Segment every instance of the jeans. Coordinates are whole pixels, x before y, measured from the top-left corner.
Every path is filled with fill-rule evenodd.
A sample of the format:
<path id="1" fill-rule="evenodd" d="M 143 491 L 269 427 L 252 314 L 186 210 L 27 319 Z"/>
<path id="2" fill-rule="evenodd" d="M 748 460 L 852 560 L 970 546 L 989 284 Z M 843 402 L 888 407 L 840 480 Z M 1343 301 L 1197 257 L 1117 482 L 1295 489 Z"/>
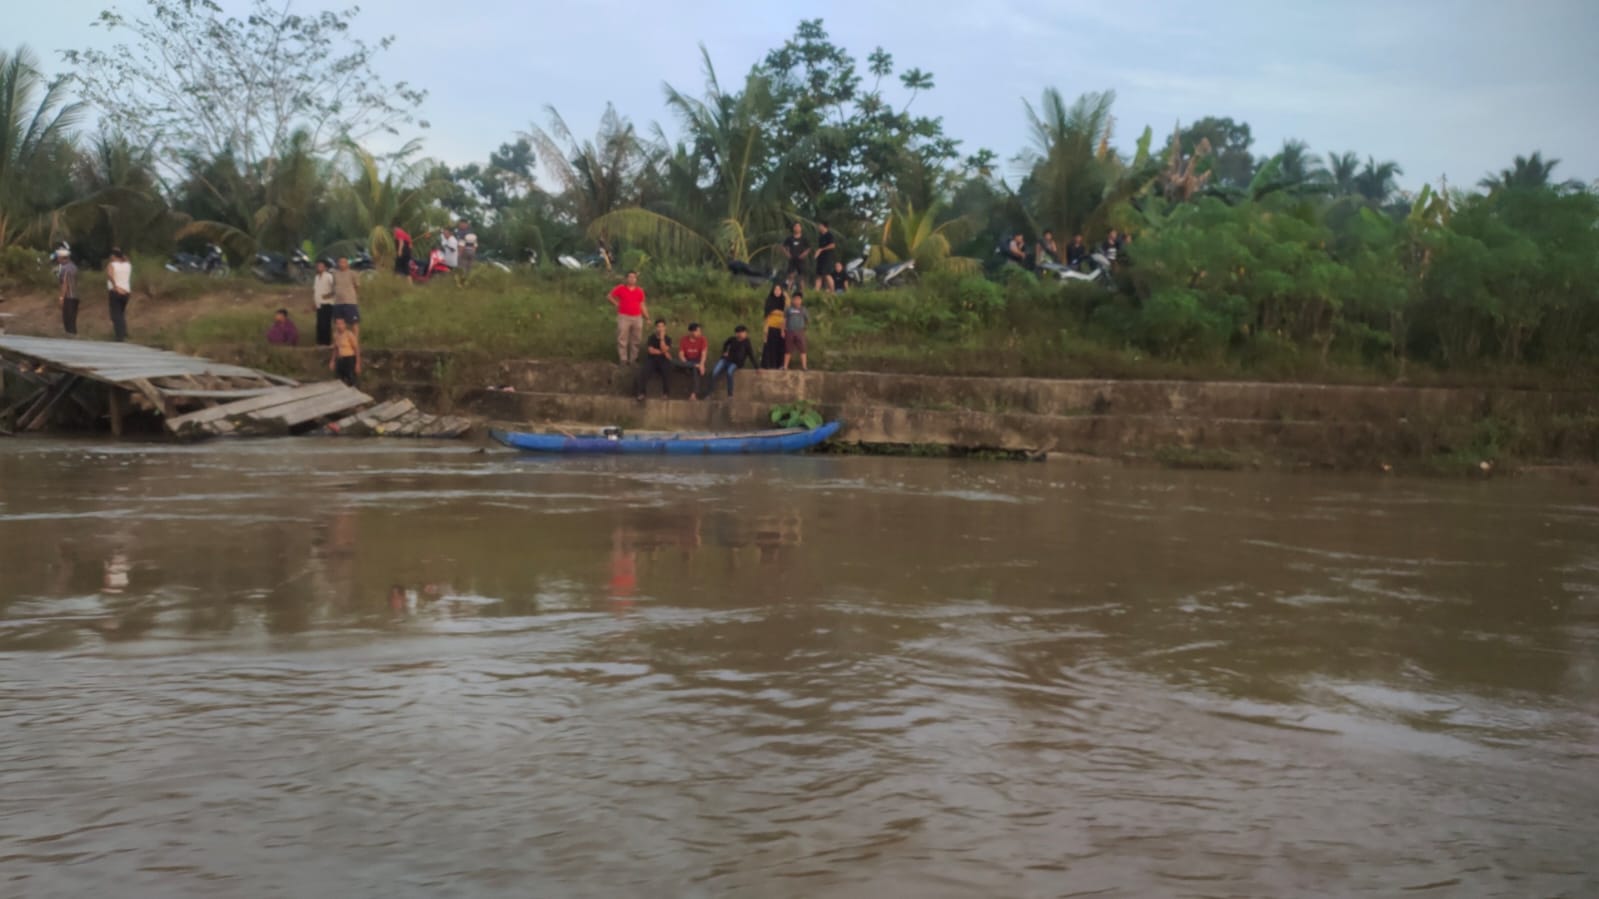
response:
<path id="1" fill-rule="evenodd" d="M 120 294 L 115 291 L 110 291 L 108 296 L 109 314 L 113 329 L 114 340 L 120 342 L 126 340 L 127 336 L 126 311 L 130 297 L 126 294 Z"/>
<path id="2" fill-rule="evenodd" d="M 727 381 L 727 395 L 732 398 L 734 391 L 734 377 L 739 367 L 726 359 L 720 359 L 711 373 L 706 389 L 707 394 L 714 390 L 717 379 L 725 374 Z"/>
<path id="3" fill-rule="evenodd" d="M 62 300 L 61 306 L 63 329 L 69 335 L 77 335 L 77 330 L 76 324 L 80 300 L 76 297 L 67 297 Z"/>

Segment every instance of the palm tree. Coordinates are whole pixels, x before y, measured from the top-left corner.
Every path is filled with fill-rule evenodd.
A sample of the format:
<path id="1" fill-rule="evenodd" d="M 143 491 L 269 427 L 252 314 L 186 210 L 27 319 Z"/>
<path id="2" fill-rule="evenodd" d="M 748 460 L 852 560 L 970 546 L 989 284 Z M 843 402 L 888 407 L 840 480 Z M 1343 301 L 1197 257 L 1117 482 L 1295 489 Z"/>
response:
<path id="1" fill-rule="evenodd" d="M 1323 183 L 1328 179 L 1328 172 L 1319 155 L 1311 152 L 1308 143 L 1295 139 L 1285 139 L 1278 155 L 1280 176 L 1283 181 L 1291 185 L 1303 185 Z"/>
<path id="2" fill-rule="evenodd" d="M 313 225 L 324 218 L 321 213 L 331 169 L 314 155 L 310 134 L 302 130 L 291 136 L 282 153 L 250 166 L 242 166 L 230 152 L 209 160 L 190 159 L 190 176 L 185 186 L 187 211 L 197 216 L 177 232 L 178 239 L 196 235 L 212 240 L 245 257 L 262 250 L 295 247 L 309 237 Z"/>
<path id="3" fill-rule="evenodd" d="M 165 245 L 179 224 L 163 197 L 158 174 L 150 150 L 135 144 L 124 134 L 103 132 L 93 139 L 79 160 L 76 180 L 81 196 L 55 214 L 53 231 L 71 232 L 74 244 L 91 246 L 97 253 L 116 246 L 154 250 Z"/>
<path id="4" fill-rule="evenodd" d="M 63 161 L 70 161 L 69 131 L 85 111 L 84 103 L 65 101 L 65 83 L 60 79 L 47 83 L 37 67 L 37 59 L 25 45 L 11 54 L 0 49 L 0 247 L 8 246 L 43 226 L 44 215 L 59 207 L 43 188 L 48 186 L 51 174 L 64 175 Z"/>
<path id="5" fill-rule="evenodd" d="M 1540 189 L 1552 187 L 1562 191 L 1581 190 L 1581 182 L 1574 180 L 1554 183 L 1552 177 L 1553 170 L 1560 163 L 1559 159 L 1543 160 L 1540 151 L 1534 151 L 1529 158 L 1518 155 L 1514 158 L 1512 167 L 1503 169 L 1497 174 L 1490 174 L 1479 181 L 1479 186 L 1491 192 L 1510 189 Z"/>
<path id="6" fill-rule="evenodd" d="M 433 163 L 427 159 L 409 160 L 420 151 L 420 142 L 412 141 L 391 157 L 387 172 L 373 154 L 353 142 L 344 144 L 343 154 L 351 164 L 351 173 L 342 176 L 334 192 L 335 218 L 345 235 L 362 235 L 374 260 L 381 266 L 392 258 L 397 249 L 392 228 L 401 227 L 414 234 L 422 230 L 429 205 L 448 185 L 428 175 Z"/>
<path id="7" fill-rule="evenodd" d="M 970 229 L 970 222 L 961 217 L 937 221 L 943 203 L 937 201 L 918 211 L 910 201 L 894 197 L 890 203 L 891 212 L 884 223 L 878 244 L 871 252 L 870 264 L 914 259 L 919 271 L 949 271 L 964 273 L 977 271 L 981 266 L 979 260 L 953 255 L 953 247 L 965 240 Z"/>
<path id="8" fill-rule="evenodd" d="M 1114 91 L 1082 94 L 1069 108 L 1056 88 L 1047 88 L 1037 109 L 1024 101 L 1033 145 L 1020 159 L 1031 169 L 1023 193 L 1033 193 L 1030 214 L 1046 226 L 1068 233 L 1081 230 L 1093 212 L 1100 207 L 1112 176 L 1112 155 L 1108 146 L 1113 124 L 1111 110 L 1115 97 Z"/>
<path id="9" fill-rule="evenodd" d="M 535 125 L 523 135 L 534 143 L 539 156 L 561 185 L 563 198 L 580 227 L 586 227 L 605 214 L 627 205 L 636 198 L 637 180 L 643 167 L 644 149 L 633 125 L 608 103 L 593 140 L 578 140 L 553 105 L 545 108 L 550 120 L 548 129 Z"/>
<path id="10" fill-rule="evenodd" d="M 1335 194 L 1341 196 L 1347 196 L 1357 193 L 1357 180 L 1361 163 L 1356 152 L 1350 151 L 1345 153 L 1329 152 L 1327 168 L 1330 184 Z"/>
<path id="11" fill-rule="evenodd" d="M 1377 162 L 1374 157 L 1368 157 L 1366 164 L 1354 180 L 1355 191 L 1372 204 L 1379 205 L 1385 204 L 1396 189 L 1396 177 L 1403 174 L 1403 169 L 1397 162 L 1391 161 Z"/>
<path id="12" fill-rule="evenodd" d="M 663 85 L 668 105 L 682 121 L 688 141 L 665 154 L 661 174 L 668 200 L 656 209 L 637 206 L 615 210 L 594 220 L 589 229 L 596 237 L 605 233 L 647 244 L 668 255 L 749 259 L 760 236 L 777 233 L 783 226 L 782 173 L 790 156 L 776 152 L 770 126 L 776 106 L 766 77 L 751 73 L 740 92 L 729 94 L 723 90 L 707 52 L 701 47 L 707 88 L 703 99 L 690 97 L 668 84 Z"/>

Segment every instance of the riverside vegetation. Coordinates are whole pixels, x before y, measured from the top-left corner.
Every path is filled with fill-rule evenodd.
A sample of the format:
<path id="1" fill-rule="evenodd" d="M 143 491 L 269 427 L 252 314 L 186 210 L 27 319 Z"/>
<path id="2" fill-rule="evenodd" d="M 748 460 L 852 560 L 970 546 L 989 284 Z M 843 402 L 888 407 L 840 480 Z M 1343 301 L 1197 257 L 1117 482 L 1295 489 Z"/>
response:
<path id="1" fill-rule="evenodd" d="M 986 148 L 965 153 L 937 119 L 910 111 L 935 78 L 878 48 L 861 65 L 810 20 L 734 84 L 724 85 L 707 54 L 701 95 L 665 86 L 665 102 L 678 127 L 645 130 L 609 108 L 593 138 L 578 138 L 553 108 L 481 162 L 453 167 L 423 157 L 417 140 L 385 155 L 370 148 L 376 134 L 420 134 L 426 93 L 405 85 L 382 87 L 370 64 L 388 41 L 363 41 L 354 8 L 307 17 L 258 1 L 245 19 L 228 18 L 208 5 L 150 0 L 143 19 L 108 10 L 100 21 L 135 43 L 62 55 L 72 78 L 50 81 L 26 48 L 1 53 L 0 274 L 49 290 L 41 251 L 63 239 L 91 267 L 113 243 L 135 250 L 142 295 L 170 308 L 153 337 L 188 349 L 258 341 L 263 319 L 251 305 L 181 315 L 185 296 L 223 291 L 282 300 L 283 292 L 226 281 L 176 282 L 158 267 L 164 253 L 214 239 L 237 265 L 254 253 L 308 243 L 319 256 L 367 246 L 386 267 L 396 225 L 418 234 L 466 215 L 486 246 L 513 258 L 530 247 L 547 266 L 508 274 L 479 267 L 468 283 L 417 287 L 384 276 L 365 290 L 363 340 L 371 347 L 451 348 L 468 358 L 605 358 L 609 339 L 601 298 L 616 274 L 551 270 L 548 259 L 608 244 L 622 268 L 641 268 L 653 311 L 702 322 L 713 337 L 759 318 L 759 290 L 732 284 L 723 272 L 730 258 L 768 262 L 788 222 L 830 220 L 846 259 L 868 248 L 872 261 L 915 258 L 922 280 L 912 287 L 811 298 L 818 365 L 938 374 L 1298 379 L 1349 382 L 1591 384 L 1599 354 L 1599 196 L 1591 186 L 1555 178 L 1556 162 L 1534 152 L 1468 190 L 1442 184 L 1401 192 L 1399 165 L 1345 151 L 1321 157 L 1297 140 L 1258 155 L 1248 124 L 1210 115 L 1174 130 L 1161 147 L 1147 127 L 1131 143 L 1118 143 L 1110 90 L 1068 100 L 1054 88 L 1016 109 L 1030 123 L 1033 143 L 1004 158 Z M 1051 282 L 991 261 L 1000 234 L 1085 233 L 1093 243 L 1110 227 L 1131 235 L 1112 290 Z M 189 62 L 171 79 L 141 71 L 137 53 L 152 45 Z M 248 122 L 210 114 L 223 102 L 258 111 Z M 76 126 L 93 109 L 102 130 L 84 135 Z M 267 71 L 248 65 L 274 48 Z"/>

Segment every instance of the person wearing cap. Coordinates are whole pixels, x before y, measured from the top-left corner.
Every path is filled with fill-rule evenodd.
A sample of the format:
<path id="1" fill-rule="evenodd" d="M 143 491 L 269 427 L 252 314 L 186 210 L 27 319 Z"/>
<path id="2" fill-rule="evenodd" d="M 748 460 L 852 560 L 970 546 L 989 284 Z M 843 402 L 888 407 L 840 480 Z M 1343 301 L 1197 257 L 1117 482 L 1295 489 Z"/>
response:
<path id="1" fill-rule="evenodd" d="M 78 269 L 71 259 L 70 251 L 64 248 L 56 251 L 55 256 L 57 263 L 56 273 L 59 285 L 58 298 L 62 316 L 62 322 L 65 333 L 72 336 L 77 334 L 76 324 L 79 305 L 77 290 Z"/>
<path id="2" fill-rule="evenodd" d="M 109 315 L 113 330 L 113 339 L 118 342 L 126 341 L 127 337 L 126 309 L 131 298 L 131 280 L 132 268 L 131 263 L 120 248 L 112 248 L 105 272 L 107 280 Z"/>

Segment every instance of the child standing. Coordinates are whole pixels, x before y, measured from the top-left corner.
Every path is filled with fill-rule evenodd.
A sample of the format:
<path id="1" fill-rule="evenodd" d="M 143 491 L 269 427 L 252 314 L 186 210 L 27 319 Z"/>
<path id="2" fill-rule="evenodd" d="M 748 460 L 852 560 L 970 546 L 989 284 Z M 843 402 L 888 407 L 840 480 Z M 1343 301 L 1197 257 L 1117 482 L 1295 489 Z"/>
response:
<path id="1" fill-rule="evenodd" d="M 341 381 L 350 386 L 355 386 L 361 371 L 361 360 L 358 334 L 352 329 L 344 317 L 334 319 L 333 350 L 329 367 Z"/>
<path id="2" fill-rule="evenodd" d="M 784 341 L 783 370 L 789 370 L 792 356 L 798 354 L 802 371 L 808 371 L 808 350 L 806 336 L 809 316 L 804 307 L 804 294 L 796 294 L 784 314 L 783 337 Z"/>

